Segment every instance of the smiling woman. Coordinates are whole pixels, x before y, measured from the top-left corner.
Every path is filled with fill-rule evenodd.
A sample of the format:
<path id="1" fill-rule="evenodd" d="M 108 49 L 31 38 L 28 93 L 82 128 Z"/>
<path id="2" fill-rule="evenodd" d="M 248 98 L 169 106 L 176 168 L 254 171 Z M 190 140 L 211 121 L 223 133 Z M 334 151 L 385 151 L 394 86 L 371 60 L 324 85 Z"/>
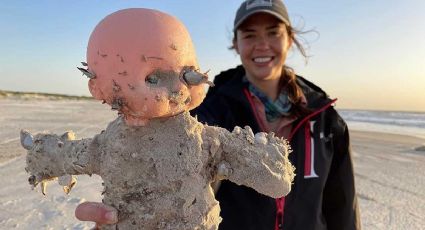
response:
<path id="1" fill-rule="evenodd" d="M 219 226 L 221 230 L 234 229 L 286 229 L 360 229 L 357 199 L 355 193 L 353 172 L 347 126 L 332 106 L 335 101 L 331 99 L 320 88 L 298 75 L 285 64 L 288 51 L 294 45 L 298 46 L 303 56 L 307 56 L 295 37 L 295 31 L 292 27 L 286 9 L 281 0 L 250 0 L 242 3 L 237 11 L 234 22 L 234 38 L 231 46 L 239 54 L 242 65 L 223 72 L 215 77 L 215 87 L 210 89 L 204 102 L 193 111 L 201 121 L 230 129 L 234 126 L 253 126 L 255 131 L 275 132 L 277 136 L 289 139 L 293 150 L 290 159 L 296 166 L 296 175 L 292 191 L 288 196 L 272 199 L 261 195 L 251 189 L 226 181 L 216 185 L 217 195 L 220 204 L 223 221 Z"/>

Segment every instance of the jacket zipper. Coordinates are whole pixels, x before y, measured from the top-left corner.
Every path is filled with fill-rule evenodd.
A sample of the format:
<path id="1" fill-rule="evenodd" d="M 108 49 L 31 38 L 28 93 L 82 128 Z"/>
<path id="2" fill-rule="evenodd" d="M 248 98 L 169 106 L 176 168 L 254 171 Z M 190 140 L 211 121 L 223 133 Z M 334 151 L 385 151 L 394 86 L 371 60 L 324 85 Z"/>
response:
<path id="1" fill-rule="evenodd" d="M 276 203 L 276 208 L 277 206 L 276 213 L 276 218 L 275 229 L 278 230 L 283 230 L 283 217 L 284 211 L 285 197 L 283 197 L 275 199 Z"/>

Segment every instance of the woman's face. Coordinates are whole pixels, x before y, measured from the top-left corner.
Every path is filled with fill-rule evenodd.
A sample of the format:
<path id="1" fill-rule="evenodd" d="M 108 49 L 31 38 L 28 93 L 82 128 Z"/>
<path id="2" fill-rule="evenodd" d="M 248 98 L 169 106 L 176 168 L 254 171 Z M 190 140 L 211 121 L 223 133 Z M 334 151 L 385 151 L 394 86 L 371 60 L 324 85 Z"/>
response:
<path id="1" fill-rule="evenodd" d="M 243 65 L 246 71 L 247 77 L 253 84 L 257 83 L 261 84 L 262 81 L 276 80 L 280 78 L 287 54 L 292 42 L 288 35 L 285 24 L 272 15 L 264 13 L 258 13 L 249 17 L 236 31 L 236 39 L 234 42 L 235 49 L 240 56 Z"/>

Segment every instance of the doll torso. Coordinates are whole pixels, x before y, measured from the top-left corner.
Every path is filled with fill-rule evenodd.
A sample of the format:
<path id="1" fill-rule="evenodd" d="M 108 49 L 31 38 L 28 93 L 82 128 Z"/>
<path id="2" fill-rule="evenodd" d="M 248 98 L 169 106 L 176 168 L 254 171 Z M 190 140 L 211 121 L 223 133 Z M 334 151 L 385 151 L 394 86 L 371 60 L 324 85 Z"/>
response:
<path id="1" fill-rule="evenodd" d="M 208 151 L 202 150 L 202 141 L 201 134 L 204 127 L 186 112 L 163 121 L 157 120 L 151 121 L 144 127 L 128 127 L 121 118 L 114 120 L 103 133 L 98 136 L 101 153 L 100 174 L 104 181 L 105 190 L 103 202 L 113 206 L 119 210 L 119 229 L 216 229 L 220 220 L 218 203 L 215 199 L 210 185 L 211 181 Z"/>

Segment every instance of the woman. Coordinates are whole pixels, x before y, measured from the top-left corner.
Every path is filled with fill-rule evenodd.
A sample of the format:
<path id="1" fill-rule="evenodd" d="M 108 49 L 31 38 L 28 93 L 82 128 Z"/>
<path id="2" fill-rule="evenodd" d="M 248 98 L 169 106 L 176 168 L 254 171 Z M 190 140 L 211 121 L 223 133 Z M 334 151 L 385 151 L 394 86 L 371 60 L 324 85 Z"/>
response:
<path id="1" fill-rule="evenodd" d="M 290 159 L 296 168 L 296 175 L 290 195 L 276 200 L 260 194 L 249 188 L 223 180 L 217 187 L 216 199 L 220 202 L 222 222 L 219 227 L 223 230 L 232 229 L 268 229 L 360 229 L 358 206 L 355 194 L 353 170 L 347 126 L 331 105 L 336 101 L 328 98 L 325 92 L 300 76 L 296 76 L 290 68 L 285 66 L 286 55 L 294 43 L 304 56 L 304 51 L 295 37 L 295 31 L 291 26 L 286 9 L 281 0 L 251 0 L 242 3 L 235 17 L 233 47 L 240 56 L 243 65 L 223 72 L 214 78 L 215 87 L 210 89 L 204 102 L 192 112 L 200 121 L 232 130 L 234 126 L 251 126 L 254 132 L 272 132 L 289 140 L 293 151 L 290 155 Z M 76 216 L 83 220 L 96 220 L 104 224 L 106 209 L 96 208 L 96 204 L 88 203 L 80 206 L 76 212 Z"/>

